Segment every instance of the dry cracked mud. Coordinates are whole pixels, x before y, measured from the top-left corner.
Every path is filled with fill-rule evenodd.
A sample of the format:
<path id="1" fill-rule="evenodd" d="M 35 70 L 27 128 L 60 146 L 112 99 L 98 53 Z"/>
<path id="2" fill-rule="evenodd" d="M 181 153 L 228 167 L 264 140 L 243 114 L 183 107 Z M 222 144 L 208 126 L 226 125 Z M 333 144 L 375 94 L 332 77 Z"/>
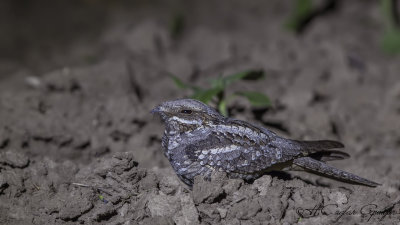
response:
<path id="1" fill-rule="evenodd" d="M 21 50 L 25 56 L 0 57 L 0 224 L 253 224 L 396 224 L 400 222 L 400 85 L 398 57 L 385 55 L 378 46 L 382 31 L 379 10 L 374 1 L 355 1 L 343 3 L 338 10 L 315 20 L 302 35 L 297 36 L 283 29 L 282 25 L 292 6 L 281 1 L 186 1 L 155 1 L 151 3 L 130 4 L 116 3 L 106 9 L 101 6 L 85 3 L 83 10 L 94 16 L 84 24 L 77 40 L 54 28 L 57 32 L 51 33 L 64 41 L 52 41 L 52 37 L 36 43 L 35 38 L 43 38 L 46 33 L 35 36 L 29 28 L 24 38 L 26 45 L 10 44 L 2 54 Z M 204 85 L 207 80 L 219 74 L 230 74 L 249 69 L 262 69 L 267 77 L 259 82 L 236 83 L 229 92 L 246 89 L 259 91 L 269 95 L 273 102 L 273 108 L 266 110 L 253 109 L 244 99 L 233 100 L 231 111 L 233 117 L 262 124 L 285 136 L 298 139 L 334 139 L 343 142 L 351 158 L 330 164 L 383 184 L 376 188 L 353 185 L 301 172 L 267 174 L 252 183 L 226 178 L 225 174 L 216 174 L 210 182 L 197 177 L 192 190 L 178 180 L 161 150 L 161 138 L 164 128 L 158 119 L 149 113 L 154 106 L 163 101 L 187 96 L 189 92 L 177 89 L 167 74 L 172 73 L 193 84 Z M 185 31 L 179 39 L 170 37 L 168 20 L 175 11 L 183 11 L 187 21 Z M 54 12 L 39 14 L 36 6 L 24 18 L 27 22 L 31 16 L 54 16 Z M 13 41 L 12 37 L 22 34 L 9 32 L 10 39 L 0 39 L 1 47 Z M 69 11 L 74 11 L 75 3 L 62 5 Z M 47 20 L 30 20 L 34 27 Z M 2 8 L 10 8 L 13 3 L 5 1 Z M 85 15 L 80 12 L 75 19 Z"/>

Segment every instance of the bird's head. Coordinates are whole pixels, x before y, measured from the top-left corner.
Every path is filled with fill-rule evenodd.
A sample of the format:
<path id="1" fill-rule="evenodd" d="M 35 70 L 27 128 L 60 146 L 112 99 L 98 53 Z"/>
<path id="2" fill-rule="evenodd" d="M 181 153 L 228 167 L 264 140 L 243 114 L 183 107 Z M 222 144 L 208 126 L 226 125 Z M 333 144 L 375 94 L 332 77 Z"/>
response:
<path id="1" fill-rule="evenodd" d="M 164 102 L 156 107 L 151 111 L 154 114 L 159 114 L 161 118 L 166 124 L 168 129 L 178 129 L 182 131 L 191 130 L 197 128 L 201 126 L 206 126 L 211 124 L 215 124 L 224 119 L 225 117 L 220 114 L 213 108 L 199 101 L 191 99 L 181 99 L 177 100 L 169 101 Z"/>

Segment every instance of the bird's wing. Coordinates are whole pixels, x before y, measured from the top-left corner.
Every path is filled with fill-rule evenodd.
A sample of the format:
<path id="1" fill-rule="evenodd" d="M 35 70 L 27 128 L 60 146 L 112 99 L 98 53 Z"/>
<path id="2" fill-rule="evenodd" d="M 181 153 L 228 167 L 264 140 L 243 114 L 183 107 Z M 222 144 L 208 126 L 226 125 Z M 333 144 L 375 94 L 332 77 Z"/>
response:
<path id="1" fill-rule="evenodd" d="M 266 135 L 270 138 L 276 137 L 277 136 L 276 133 L 266 128 L 256 124 L 252 124 L 248 122 L 240 120 L 234 119 L 229 118 L 226 122 L 226 124 L 236 126 L 240 126 L 247 127 L 260 133 L 262 133 Z"/>
<path id="2" fill-rule="evenodd" d="M 231 120 L 230 122 L 218 125 L 206 136 L 192 145 L 186 153 L 190 158 L 195 159 L 203 165 L 209 166 L 216 170 L 242 174 L 251 174 L 266 170 L 271 167 L 277 164 L 286 162 L 294 159 L 300 153 L 297 151 L 285 151 L 276 143 L 278 136 L 271 132 L 267 133 L 258 127 L 243 121 Z"/>
<path id="3" fill-rule="evenodd" d="M 288 163 L 295 159 L 306 156 L 323 151 L 344 147 L 341 143 L 327 140 L 319 141 L 297 141 L 283 138 L 278 136 L 273 132 L 265 128 L 242 121 L 230 119 L 223 124 L 217 125 L 206 137 L 195 144 L 198 150 L 196 151 L 195 156 L 202 164 L 210 166 L 215 169 L 234 173 L 247 174 L 257 173 L 271 169 L 276 166 L 279 167 Z"/>
<path id="4" fill-rule="evenodd" d="M 284 138 L 279 136 L 272 131 L 264 127 L 248 123 L 244 121 L 238 120 L 231 120 L 230 124 L 237 124 L 243 126 L 245 126 L 264 134 L 267 135 L 268 145 L 272 146 L 279 147 L 283 153 L 292 156 L 309 156 L 318 160 L 325 161 L 344 159 L 350 157 L 347 153 L 340 151 L 334 150 L 332 149 L 344 148 L 344 146 L 341 142 L 329 140 L 305 141 L 301 141 L 289 139 Z"/>

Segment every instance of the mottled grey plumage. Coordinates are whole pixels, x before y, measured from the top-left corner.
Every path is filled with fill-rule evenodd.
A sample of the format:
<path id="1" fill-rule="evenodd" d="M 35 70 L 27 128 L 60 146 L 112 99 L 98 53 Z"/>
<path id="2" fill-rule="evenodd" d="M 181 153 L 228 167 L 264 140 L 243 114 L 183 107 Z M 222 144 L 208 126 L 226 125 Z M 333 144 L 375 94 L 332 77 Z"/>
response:
<path id="1" fill-rule="evenodd" d="M 316 141 L 297 141 L 280 137 L 268 129 L 242 121 L 224 117 L 212 108 L 196 100 L 188 99 L 177 100 L 164 102 L 151 111 L 160 115 L 166 126 L 162 142 L 165 155 L 181 180 L 188 185 L 192 185 L 195 176 L 200 175 L 210 177 L 212 172 L 217 171 L 226 172 L 229 177 L 250 180 L 258 178 L 268 171 L 298 168 L 318 173 L 338 179 L 374 187 L 379 184 L 330 166 L 323 162 L 332 160 L 343 159 L 349 157 L 345 152 L 331 150 L 344 147 L 340 142 L 326 140 Z"/>

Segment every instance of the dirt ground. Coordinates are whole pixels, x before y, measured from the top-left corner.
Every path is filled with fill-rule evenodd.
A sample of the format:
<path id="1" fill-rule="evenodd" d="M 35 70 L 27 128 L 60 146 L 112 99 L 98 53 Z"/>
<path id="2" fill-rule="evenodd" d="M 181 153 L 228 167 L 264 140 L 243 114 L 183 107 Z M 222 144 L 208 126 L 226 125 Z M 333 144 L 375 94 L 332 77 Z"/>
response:
<path id="1" fill-rule="evenodd" d="M 256 224 L 400 224 L 400 57 L 385 55 L 379 47 L 383 24 L 376 1 L 344 1 L 337 10 L 314 20 L 300 36 L 283 29 L 283 25 L 293 6 L 289 1 L 269 1 L 209 0 L 203 1 L 137 1 L 133 3 L 102 1 L 36 1 L 4 1 L 0 3 L 1 27 L 0 50 L 0 224 Z M 191 93 L 177 89 L 167 75 L 171 73 L 190 83 L 204 86 L 208 79 L 220 74 L 226 75 L 248 69 L 262 69 L 267 76 L 263 81 L 236 83 L 228 92 L 245 89 L 263 92 L 271 98 L 274 106 L 263 114 L 256 113 L 246 101 L 239 99 L 232 102 L 232 117 L 263 124 L 285 137 L 308 140 L 331 139 L 343 142 L 351 158 L 330 164 L 383 184 L 376 188 L 353 185 L 302 172 L 268 174 L 252 183 L 226 178 L 225 174 L 218 174 L 209 182 L 197 177 L 192 191 L 179 181 L 161 150 L 161 139 L 164 129 L 159 119 L 148 112 L 162 101 L 185 97 Z M 174 39 L 170 34 L 171 20 L 179 12 L 185 17 L 185 28 L 180 36 Z"/>

